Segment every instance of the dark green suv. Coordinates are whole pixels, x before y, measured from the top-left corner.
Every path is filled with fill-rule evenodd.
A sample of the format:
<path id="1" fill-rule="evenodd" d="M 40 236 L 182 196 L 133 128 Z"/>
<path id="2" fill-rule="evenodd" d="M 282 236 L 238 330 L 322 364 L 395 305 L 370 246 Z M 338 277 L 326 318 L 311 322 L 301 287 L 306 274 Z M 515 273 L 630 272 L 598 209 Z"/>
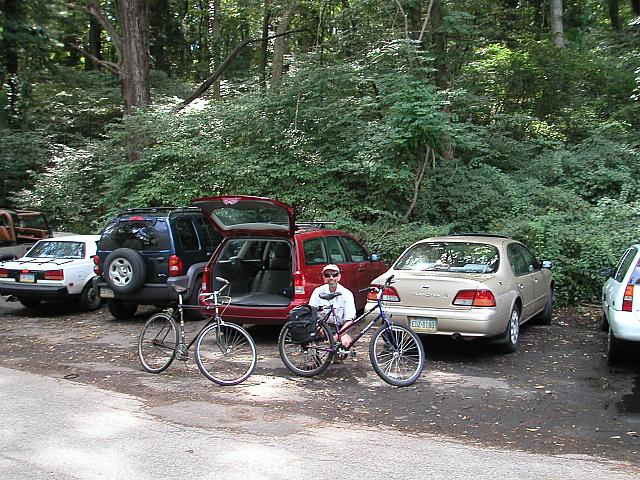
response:
<path id="1" fill-rule="evenodd" d="M 102 233 L 94 260 L 96 276 L 94 285 L 105 300 L 112 315 L 119 319 L 132 317 L 140 304 L 155 305 L 164 305 L 177 301 L 177 295 L 169 284 L 176 283 L 188 288 L 186 303 L 198 304 L 198 294 L 202 280 L 202 272 L 213 252 L 221 241 L 221 237 L 204 217 L 200 209 L 191 207 L 174 207 L 170 208 L 154 208 L 130 209 L 110 220 Z"/>

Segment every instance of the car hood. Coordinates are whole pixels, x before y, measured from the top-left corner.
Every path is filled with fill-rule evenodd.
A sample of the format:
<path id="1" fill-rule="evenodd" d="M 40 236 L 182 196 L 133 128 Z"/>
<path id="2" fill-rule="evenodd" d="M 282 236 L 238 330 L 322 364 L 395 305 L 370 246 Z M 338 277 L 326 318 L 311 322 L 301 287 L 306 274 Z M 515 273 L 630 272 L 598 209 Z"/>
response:
<path id="1" fill-rule="evenodd" d="M 225 237 L 234 236 L 257 235 L 294 237 L 295 229 L 295 210 L 289 205 L 270 198 L 250 196 L 217 196 L 213 197 L 205 197 L 193 200 L 192 205 L 200 208 L 205 214 L 219 233 Z"/>

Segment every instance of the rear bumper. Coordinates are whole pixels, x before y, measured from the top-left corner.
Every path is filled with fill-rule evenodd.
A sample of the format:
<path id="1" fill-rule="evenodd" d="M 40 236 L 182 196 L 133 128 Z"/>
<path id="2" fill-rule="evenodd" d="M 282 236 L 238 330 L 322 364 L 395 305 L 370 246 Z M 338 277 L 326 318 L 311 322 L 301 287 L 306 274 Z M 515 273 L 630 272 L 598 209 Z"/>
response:
<path id="1" fill-rule="evenodd" d="M 308 303 L 308 301 L 295 299 L 288 305 L 284 306 L 271 307 L 263 305 L 253 307 L 249 306 L 229 305 L 222 315 L 223 319 L 234 323 L 260 325 L 284 325 L 287 321 L 287 316 L 290 310 L 294 307 Z"/>
<path id="2" fill-rule="evenodd" d="M 613 310 L 609 310 L 608 320 L 614 335 L 616 339 L 638 342 L 640 339 L 640 317 L 639 312 L 625 312 Z"/>
<path id="3" fill-rule="evenodd" d="M 102 278 L 97 277 L 93 279 L 93 285 L 99 295 L 105 298 L 112 298 L 130 304 L 154 305 L 173 302 L 177 301 L 177 295 L 173 290 L 168 288 L 166 284 L 146 284 L 140 289 L 134 292 L 125 294 L 114 291 Z M 101 291 L 104 289 L 113 292 L 113 297 L 105 297 Z"/>
<path id="4" fill-rule="evenodd" d="M 47 299 L 63 299 L 71 297 L 66 286 L 45 286 L 34 284 L 20 284 L 10 285 L 2 284 L 0 287 L 0 295 L 12 295 L 25 298 L 46 300 Z"/>
<path id="5" fill-rule="evenodd" d="M 405 307 L 388 303 L 384 305 L 386 313 L 391 315 L 391 320 L 395 323 L 410 327 L 410 319 L 421 318 L 436 319 L 437 330 L 433 332 L 427 332 L 414 328 L 415 333 L 422 335 L 452 335 L 457 333 L 465 337 L 494 337 L 504 333 L 509 317 L 509 312 L 505 313 L 496 308 L 471 308 L 467 310 L 458 310 L 436 309 Z M 367 308 L 374 304 L 368 303 Z M 375 315 L 375 311 L 370 315 Z"/>

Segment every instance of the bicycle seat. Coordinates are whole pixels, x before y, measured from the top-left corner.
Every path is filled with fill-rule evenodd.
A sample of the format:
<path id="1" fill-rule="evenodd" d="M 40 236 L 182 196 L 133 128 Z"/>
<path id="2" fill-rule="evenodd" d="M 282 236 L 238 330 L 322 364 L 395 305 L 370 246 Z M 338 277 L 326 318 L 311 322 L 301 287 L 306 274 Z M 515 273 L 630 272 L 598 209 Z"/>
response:
<path id="1" fill-rule="evenodd" d="M 331 292 L 327 293 L 320 293 L 319 296 L 321 299 L 326 300 L 331 300 L 339 296 L 341 296 L 341 293 L 339 292 Z"/>
<path id="2" fill-rule="evenodd" d="M 188 289 L 189 288 L 180 285 L 174 284 L 171 285 L 175 292 L 179 294 L 185 293 Z"/>

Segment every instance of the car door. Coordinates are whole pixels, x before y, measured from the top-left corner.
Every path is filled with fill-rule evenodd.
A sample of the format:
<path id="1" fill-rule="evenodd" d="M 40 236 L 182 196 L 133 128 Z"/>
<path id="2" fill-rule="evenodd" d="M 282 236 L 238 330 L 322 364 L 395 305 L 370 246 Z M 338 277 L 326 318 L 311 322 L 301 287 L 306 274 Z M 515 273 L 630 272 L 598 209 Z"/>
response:
<path id="1" fill-rule="evenodd" d="M 325 244 L 330 263 L 336 264 L 341 270 L 342 275 L 340 283 L 353 292 L 355 297 L 358 282 L 358 273 L 356 264 L 350 261 L 348 256 L 338 236 L 326 236 L 324 239 Z"/>
<path id="2" fill-rule="evenodd" d="M 357 308 L 363 308 L 366 303 L 367 292 L 358 291 L 368 286 L 370 281 L 378 275 L 373 274 L 367 252 L 357 241 L 350 237 L 346 236 L 340 236 L 339 238 L 348 256 L 348 260 L 353 272 L 353 292 Z"/>
<path id="3" fill-rule="evenodd" d="M 528 267 L 529 272 L 533 282 L 534 299 L 533 304 L 533 310 L 536 312 L 540 311 L 544 308 L 547 298 L 548 290 L 548 286 L 545 281 L 541 265 L 535 257 L 524 245 L 518 244 L 518 248 Z"/>
<path id="4" fill-rule="evenodd" d="M 516 278 L 516 282 L 522 302 L 522 307 L 521 318 L 525 319 L 530 317 L 534 314 L 536 306 L 536 296 L 533 272 L 530 271 L 530 264 L 523 254 L 519 244 L 515 243 L 510 243 L 507 248 L 508 257 L 511 267 Z"/>

